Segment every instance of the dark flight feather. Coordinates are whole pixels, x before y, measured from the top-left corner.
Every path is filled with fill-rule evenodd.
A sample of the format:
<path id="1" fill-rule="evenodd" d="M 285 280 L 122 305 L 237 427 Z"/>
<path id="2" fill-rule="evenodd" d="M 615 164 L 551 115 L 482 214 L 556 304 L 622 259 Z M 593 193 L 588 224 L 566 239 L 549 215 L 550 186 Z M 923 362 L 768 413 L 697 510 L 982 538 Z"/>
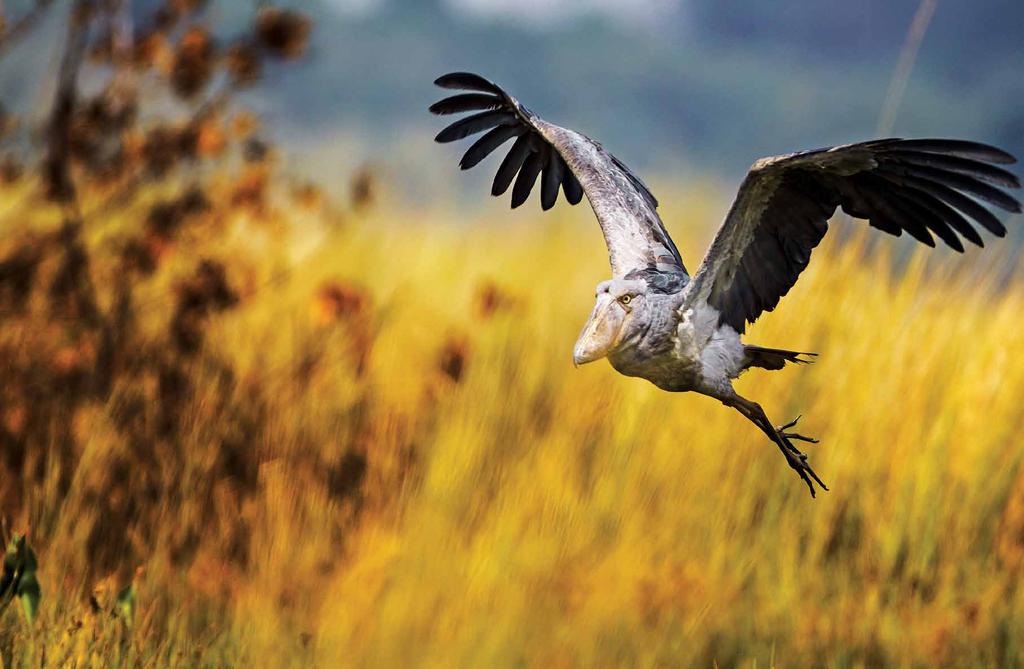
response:
<path id="1" fill-rule="evenodd" d="M 644 182 L 623 163 L 597 143 L 579 133 L 559 127 L 542 120 L 495 84 L 475 74 L 461 72 L 442 76 L 435 81 L 440 87 L 475 91 L 450 96 L 430 106 L 430 112 L 440 115 L 468 112 L 479 112 L 451 124 L 436 136 L 437 142 L 450 142 L 487 130 L 464 154 L 460 163 L 462 169 L 471 169 L 510 138 L 517 138 L 495 174 L 491 190 L 494 195 L 502 195 L 512 186 L 512 208 L 524 203 L 541 173 L 540 200 L 542 209 L 547 210 L 557 204 L 559 188 L 564 192 L 566 201 L 573 205 L 580 203 L 585 195 L 589 195 L 605 236 L 614 275 L 623 276 L 631 270 L 653 267 L 686 273 L 679 253 L 657 214 L 657 201 Z"/>
<path id="2" fill-rule="evenodd" d="M 530 135 L 524 134 L 517 139 L 499 167 L 494 179 L 491 192 L 495 196 L 499 196 L 505 193 L 511 184 L 513 179 L 531 152 L 531 146 Z"/>
<path id="3" fill-rule="evenodd" d="M 867 220 L 871 226 L 897 236 L 905 231 L 922 243 L 934 247 L 936 236 L 957 252 L 964 252 L 963 239 L 982 247 L 983 240 L 975 224 L 1001 237 L 1007 231 L 997 216 L 967 194 L 1008 212 L 1021 212 L 1021 203 L 1000 188 L 1019 188 L 1020 180 L 1012 173 L 992 165 L 1015 163 L 1014 157 L 994 147 L 972 142 L 937 139 L 909 140 L 888 139 L 794 154 L 758 162 L 741 187 L 736 202 L 694 279 L 693 296 L 701 296 L 720 312 L 720 321 L 741 332 L 763 312 L 772 310 L 795 282 L 827 229 L 827 222 L 838 205 L 848 214 Z"/>
<path id="4" fill-rule="evenodd" d="M 910 140 L 898 139 L 882 140 L 881 144 L 897 144 L 901 150 L 912 150 L 951 155 L 980 160 L 990 163 L 1001 164 L 1013 164 L 1017 162 L 1016 158 L 1007 152 L 992 146 L 975 142 L 960 140 L 936 139 L 914 139 Z"/>
<path id="5" fill-rule="evenodd" d="M 951 155 L 913 151 L 894 151 L 889 155 L 900 163 L 934 168 L 947 171 L 954 172 L 981 179 L 995 185 L 1010 188 L 1020 188 L 1021 184 L 1017 177 L 1009 171 L 977 160 Z"/>
<path id="6" fill-rule="evenodd" d="M 477 74 L 465 72 L 456 72 L 443 75 L 434 81 L 434 84 L 442 88 L 453 89 L 472 90 L 502 95 L 501 89 L 491 82 Z"/>
<path id="7" fill-rule="evenodd" d="M 561 157 L 553 147 L 550 147 L 547 163 L 543 171 L 542 184 L 542 209 L 546 211 L 550 209 L 555 205 L 563 178 L 564 163 Z"/>
<path id="8" fill-rule="evenodd" d="M 538 151 L 533 151 L 526 160 L 521 169 L 513 187 L 511 206 L 514 209 L 520 206 L 527 200 L 540 172 L 544 166 L 545 162 L 544 155 Z"/>
<path id="9" fill-rule="evenodd" d="M 458 120 L 444 129 L 435 137 L 435 142 L 446 143 L 459 140 L 471 135 L 478 133 L 498 125 L 510 125 L 515 123 L 515 116 L 503 110 L 492 110 L 483 112 Z"/>
<path id="10" fill-rule="evenodd" d="M 1006 211 L 1013 213 L 1021 213 L 1020 203 L 1002 191 L 979 180 L 965 175 L 923 166 L 915 166 L 908 174 L 961 191 L 965 191 Z M 887 164 L 884 171 L 891 171 L 892 167 Z"/>
<path id="11" fill-rule="evenodd" d="M 460 168 L 464 170 L 470 169 L 507 141 L 524 133 L 521 127 L 514 125 L 503 125 L 492 129 L 473 144 L 464 155 L 460 162 Z"/>
<path id="12" fill-rule="evenodd" d="M 491 94 L 467 93 L 449 97 L 435 103 L 429 107 L 429 111 L 437 115 L 445 115 L 473 111 L 499 109 L 504 102 L 499 98 Z"/>
<path id="13" fill-rule="evenodd" d="M 1001 221 L 986 208 L 974 200 L 947 186 L 923 179 L 910 178 L 902 181 L 903 185 L 928 193 L 937 199 L 959 210 L 983 226 L 986 230 L 999 237 L 1003 237 L 1007 232 Z"/>
<path id="14" fill-rule="evenodd" d="M 565 172 L 563 182 L 563 191 L 568 202 L 573 205 L 579 204 L 583 197 L 584 193 L 583 189 L 579 181 L 571 171 L 567 169 Z"/>

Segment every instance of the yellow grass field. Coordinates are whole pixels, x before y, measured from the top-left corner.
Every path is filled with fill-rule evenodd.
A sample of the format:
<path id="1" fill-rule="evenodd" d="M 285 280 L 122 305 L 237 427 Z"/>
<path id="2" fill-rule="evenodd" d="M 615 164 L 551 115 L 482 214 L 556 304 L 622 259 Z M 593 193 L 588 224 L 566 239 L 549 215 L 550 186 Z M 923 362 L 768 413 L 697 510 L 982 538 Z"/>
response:
<path id="1" fill-rule="evenodd" d="M 1024 281 L 1004 272 L 1010 251 L 995 243 L 961 261 L 940 250 L 894 264 L 888 238 L 869 254 L 861 237 L 826 239 L 800 284 L 745 337 L 749 343 L 820 352 L 817 364 L 748 374 L 737 385 L 779 424 L 802 413 L 801 431 L 822 440 L 808 449 L 813 466 L 832 490 L 813 499 L 771 443 L 737 413 L 699 395 L 675 395 L 618 375 L 604 362 L 573 369 L 570 352 L 598 282 L 609 275 L 602 240 L 588 210 L 495 214 L 506 205 L 490 203 L 476 214 L 384 208 L 342 217 L 301 212 L 255 225 L 239 217 L 205 221 L 166 254 L 157 273 L 136 283 L 113 334 L 51 317 L 52 292 L 36 287 L 21 312 L 0 321 L 4 382 L 0 450 L 23 447 L 0 457 L 0 505 L 37 550 L 43 594 L 37 619 L 30 625 L 16 605 L 0 613 L 0 663 L 9 667 L 850 667 L 1019 666 L 1024 664 L 1024 410 Z M 692 271 L 722 213 L 695 194 L 677 193 L 663 215 Z M 222 263 L 236 303 L 175 327 L 186 280 L 203 258 Z M 133 222 L 114 220 L 85 228 L 98 303 L 109 312 L 129 279 L 106 259 L 114 239 Z M 91 374 L 106 347 L 121 352 L 108 388 L 72 400 L 75 374 Z M 134 578 L 138 596 L 133 613 L 110 613 L 116 593 Z M 27 238 L 6 210 L 3 256 Z M 173 342 L 191 327 L 203 337 L 190 353 Z M 38 277 L 59 271 L 43 262 Z"/>

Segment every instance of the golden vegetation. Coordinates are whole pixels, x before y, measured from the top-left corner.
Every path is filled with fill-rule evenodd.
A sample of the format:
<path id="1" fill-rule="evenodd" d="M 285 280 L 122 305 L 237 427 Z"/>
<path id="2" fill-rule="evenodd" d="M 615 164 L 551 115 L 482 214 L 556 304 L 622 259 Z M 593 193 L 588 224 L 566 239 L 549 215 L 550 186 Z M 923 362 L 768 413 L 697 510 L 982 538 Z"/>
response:
<path id="1" fill-rule="evenodd" d="M 594 285 L 608 274 L 600 238 L 586 211 L 449 223 L 456 215 L 367 208 L 339 223 L 265 193 L 258 214 L 229 178 L 201 194 L 168 196 L 83 231 L 67 246 L 58 225 L 5 196 L 0 247 L 0 360 L 0 508 L 34 544 L 43 596 L 34 625 L 9 606 L 0 619 L 0 654 L 5 666 L 236 666 L 809 666 L 991 666 L 1023 663 L 1024 472 L 1020 447 L 1024 287 L 994 270 L 999 253 L 989 248 L 946 270 L 916 254 L 899 274 L 886 254 L 867 254 L 860 241 L 827 243 L 781 308 L 751 330 L 748 341 L 822 353 L 813 366 L 749 373 L 738 384 L 779 422 L 803 412 L 802 429 L 822 439 L 809 453 L 831 490 L 813 501 L 773 447 L 744 420 L 706 397 L 667 394 L 600 363 L 574 370 L 569 355 Z M 666 212 L 676 237 L 715 218 L 690 197 L 692 217 Z M 77 262 L 89 268 L 91 294 L 67 280 Z M 692 266 L 707 239 L 678 238 Z M 131 615 L 115 605 L 116 593 L 132 582 Z"/>
<path id="2" fill-rule="evenodd" d="M 941 250 L 897 264 L 854 239 L 828 242 L 782 308 L 751 330 L 749 342 L 822 353 L 816 365 L 743 377 L 739 385 L 780 423 L 803 412 L 802 430 L 822 439 L 810 456 L 832 491 L 813 501 L 776 451 L 747 421 L 705 397 L 669 394 L 615 373 L 603 362 L 574 371 L 569 354 L 595 284 L 608 275 L 604 248 L 588 211 L 468 218 L 454 211 L 415 212 L 390 205 L 369 168 L 356 173 L 344 215 L 311 184 L 285 183 L 255 117 L 236 108 L 232 94 L 258 82 L 265 62 L 294 60 L 306 50 L 311 25 L 300 13 L 262 5 L 243 34 L 214 39 L 197 0 L 167 0 L 135 31 L 111 29 L 117 3 L 75 2 L 50 118 L 22 120 L 0 109 L 0 141 L 30 149 L 0 154 L 0 534 L 11 549 L 0 575 L 0 667 L 389 666 L 545 667 L 638 666 L 1012 666 L 1024 664 L 1024 472 L 1019 434 L 1024 426 L 1024 288 L 1003 247 L 957 261 Z M 663 212 L 692 269 L 718 211 L 691 193 L 685 212 Z M 82 67 L 104 85 L 85 95 L 76 84 Z M 178 100 L 180 116 L 168 117 L 159 91 Z M 16 23 L 24 26 L 51 4 L 42 0 Z"/>

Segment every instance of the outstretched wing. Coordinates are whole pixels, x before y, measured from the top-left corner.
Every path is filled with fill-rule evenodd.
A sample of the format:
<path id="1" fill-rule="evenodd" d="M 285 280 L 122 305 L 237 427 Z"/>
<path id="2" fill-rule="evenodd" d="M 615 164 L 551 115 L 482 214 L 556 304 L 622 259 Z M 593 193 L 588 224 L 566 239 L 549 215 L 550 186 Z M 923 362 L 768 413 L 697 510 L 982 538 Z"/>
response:
<path id="1" fill-rule="evenodd" d="M 1017 162 L 1011 155 L 994 147 L 966 141 L 939 139 L 884 139 L 757 160 L 740 187 L 736 200 L 689 287 L 688 304 L 708 303 L 720 313 L 720 320 L 740 333 L 764 311 L 771 311 L 797 280 L 828 228 L 828 220 L 839 206 L 851 216 L 868 220 L 870 225 L 898 237 L 904 230 L 922 243 L 935 247 L 934 235 L 956 251 L 964 251 L 961 237 L 979 246 L 984 245 L 976 224 L 1001 237 L 1007 230 L 991 212 L 966 193 L 1008 212 L 1021 212 L 1021 204 L 1001 189 L 1020 188 L 1018 177 L 995 165 Z"/>
<path id="2" fill-rule="evenodd" d="M 515 140 L 498 169 L 492 187 L 492 194 L 499 197 L 512 185 L 512 207 L 516 208 L 526 201 L 539 176 L 541 181 L 541 204 L 544 211 L 555 205 L 560 188 L 571 205 L 579 203 L 585 193 L 600 223 L 608 249 L 614 277 L 622 277 L 632 271 L 653 268 L 665 271 L 685 272 L 679 253 L 657 214 L 657 201 L 640 179 L 599 144 L 581 134 L 543 121 L 495 84 L 473 73 L 449 73 L 434 82 L 442 88 L 470 91 L 446 98 L 429 107 L 432 113 L 440 115 L 468 112 L 476 112 L 453 123 L 440 132 L 435 139 L 442 143 L 455 141 L 487 130 L 465 153 L 460 163 L 461 169 L 469 169 L 506 142 Z"/>

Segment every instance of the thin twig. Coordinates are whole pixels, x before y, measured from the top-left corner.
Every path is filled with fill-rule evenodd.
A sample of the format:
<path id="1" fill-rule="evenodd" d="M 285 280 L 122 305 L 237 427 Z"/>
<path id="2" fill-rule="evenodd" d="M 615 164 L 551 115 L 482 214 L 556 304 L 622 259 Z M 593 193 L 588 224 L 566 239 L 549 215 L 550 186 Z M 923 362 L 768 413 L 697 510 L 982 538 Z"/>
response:
<path id="1" fill-rule="evenodd" d="M 49 195 L 64 206 L 66 218 L 80 219 L 76 190 L 70 174 L 70 127 L 78 96 L 78 77 L 88 43 L 88 32 L 92 3 L 87 0 L 76 0 L 69 14 L 67 40 L 60 65 L 59 76 L 48 128 L 48 145 L 46 159 L 46 184 Z"/>
<path id="2" fill-rule="evenodd" d="M 877 129 L 877 136 L 888 136 L 892 131 L 918 53 L 937 6 L 937 0 L 922 0 L 910 25 L 880 113 Z"/>

